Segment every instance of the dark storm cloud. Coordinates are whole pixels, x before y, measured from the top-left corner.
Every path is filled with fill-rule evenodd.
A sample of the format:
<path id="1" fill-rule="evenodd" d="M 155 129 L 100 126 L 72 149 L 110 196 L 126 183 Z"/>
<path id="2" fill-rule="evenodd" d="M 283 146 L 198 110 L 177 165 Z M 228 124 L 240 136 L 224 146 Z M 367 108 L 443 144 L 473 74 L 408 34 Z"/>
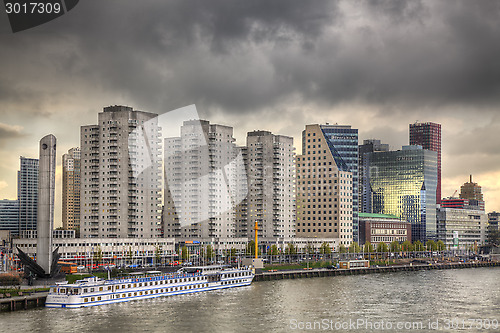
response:
<path id="1" fill-rule="evenodd" d="M 119 0 L 85 0 L 67 14 L 44 25 L 15 34 L 9 32 L 6 15 L 0 15 L 0 118 L 3 123 L 21 124 L 30 136 L 42 136 L 49 126 L 68 147 L 78 144 L 78 125 L 95 123 L 96 114 L 106 105 L 122 103 L 139 109 L 160 113 L 195 103 L 203 118 L 234 126 L 242 142 L 246 132 L 259 128 L 299 138 L 305 123 L 317 122 L 346 123 L 360 129 L 360 138 L 378 138 L 398 149 L 407 143 L 408 123 L 415 121 L 435 121 L 443 124 L 443 176 L 498 171 L 499 155 L 494 139 L 500 129 L 499 107 L 500 102 L 500 1 L 432 1 L 381 1 L 225 0 L 145 1 Z M 20 135 L 10 127 L 0 132 L 0 139 Z M 32 137 L 20 140 L 25 147 L 32 147 Z M 474 163 L 467 164 L 467 158 L 474 155 Z M 15 185 L 14 170 L 10 182 Z"/>
<path id="2" fill-rule="evenodd" d="M 86 1 L 60 19 L 19 36 L 15 46 L 33 54 L 42 51 L 41 64 L 53 70 L 54 80 L 72 78 L 86 83 L 74 88 L 91 90 L 96 88 L 128 95 L 132 102 L 159 112 L 194 103 L 202 109 L 219 109 L 232 113 L 259 112 L 262 108 L 277 107 L 293 96 L 328 107 L 351 101 L 381 106 L 384 112 L 410 112 L 423 107 L 431 109 L 452 104 L 496 105 L 500 100 L 500 44 L 498 38 L 500 31 L 500 3 L 496 1 L 342 1 L 248 1 L 193 1 L 160 2 L 146 1 Z M 59 38 L 60 43 L 49 52 L 43 48 L 43 38 L 50 35 L 51 40 Z"/>
<path id="3" fill-rule="evenodd" d="M 87 73 L 95 73 L 95 83 L 102 85 L 103 89 L 118 90 L 130 95 L 140 104 L 166 110 L 193 103 L 224 108 L 231 111 L 250 109 L 272 103 L 287 93 L 272 78 L 273 68 L 268 66 L 267 51 L 280 45 L 287 45 L 298 42 L 307 46 L 321 35 L 324 28 L 333 25 L 338 14 L 335 2 L 317 1 L 314 6 L 302 1 L 176 1 L 167 3 L 149 2 L 99 2 L 100 12 L 96 12 L 97 3 L 89 1 L 78 7 L 79 12 L 64 22 L 66 32 L 75 42 L 86 65 Z"/>

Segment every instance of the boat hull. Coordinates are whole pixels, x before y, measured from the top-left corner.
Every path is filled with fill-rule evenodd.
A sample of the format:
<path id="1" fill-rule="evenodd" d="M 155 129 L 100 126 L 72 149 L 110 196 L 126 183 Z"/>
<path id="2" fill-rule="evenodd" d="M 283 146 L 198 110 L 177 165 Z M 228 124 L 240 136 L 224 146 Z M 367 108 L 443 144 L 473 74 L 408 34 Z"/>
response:
<path id="1" fill-rule="evenodd" d="M 174 284 L 170 286 L 163 285 L 159 286 L 150 286 L 146 287 L 117 290 L 111 289 L 113 291 L 79 295 L 49 293 L 46 300 L 45 306 L 49 308 L 75 308 L 88 307 L 125 302 L 171 296 L 195 293 L 246 286 L 250 285 L 253 279 L 254 274 L 237 279 L 212 282 L 203 281 L 184 284 L 185 283 Z"/>

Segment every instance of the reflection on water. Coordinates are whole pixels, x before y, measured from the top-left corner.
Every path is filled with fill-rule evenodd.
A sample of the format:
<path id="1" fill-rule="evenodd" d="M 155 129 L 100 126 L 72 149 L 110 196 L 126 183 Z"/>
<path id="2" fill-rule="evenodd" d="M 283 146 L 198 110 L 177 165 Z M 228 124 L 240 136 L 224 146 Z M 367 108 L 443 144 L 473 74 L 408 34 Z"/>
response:
<path id="1" fill-rule="evenodd" d="M 500 319 L 500 287 L 499 280 L 500 268 L 477 268 L 453 270 L 405 272 L 264 282 L 257 282 L 248 287 L 118 304 L 82 309 L 39 309 L 0 314 L 0 331 L 9 333 L 21 331 L 26 332 L 288 332 L 292 330 L 291 322 L 310 322 L 328 320 L 335 322 L 354 321 L 361 319 L 367 321 L 420 321 L 439 320 L 442 326 L 445 319 Z"/>

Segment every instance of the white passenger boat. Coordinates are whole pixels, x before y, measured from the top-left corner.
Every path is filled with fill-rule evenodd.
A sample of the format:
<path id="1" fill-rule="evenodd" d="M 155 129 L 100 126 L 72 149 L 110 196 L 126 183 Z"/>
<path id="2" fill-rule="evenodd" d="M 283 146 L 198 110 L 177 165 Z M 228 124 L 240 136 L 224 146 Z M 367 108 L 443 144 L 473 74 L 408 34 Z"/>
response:
<path id="1" fill-rule="evenodd" d="M 196 267 L 182 268 L 175 273 L 163 274 L 159 271 L 151 271 L 143 273 L 133 273 L 125 278 L 104 280 L 92 277 L 79 280 L 72 284 L 66 283 L 59 283 L 51 288 L 46 300 L 45 306 L 59 308 L 74 308 L 94 306 L 136 300 L 191 293 L 250 285 L 254 277 L 254 272 L 249 268 L 230 268 L 222 266 L 204 266 Z"/>

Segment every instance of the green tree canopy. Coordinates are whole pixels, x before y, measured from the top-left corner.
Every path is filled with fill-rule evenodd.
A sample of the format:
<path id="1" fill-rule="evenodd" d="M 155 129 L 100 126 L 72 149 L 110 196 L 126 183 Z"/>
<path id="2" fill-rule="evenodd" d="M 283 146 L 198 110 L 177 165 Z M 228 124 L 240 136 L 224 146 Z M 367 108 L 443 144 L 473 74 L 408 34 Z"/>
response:
<path id="1" fill-rule="evenodd" d="M 181 249 L 181 258 L 184 262 L 185 261 L 188 259 L 188 250 L 186 246 L 183 246 Z"/>
<path id="2" fill-rule="evenodd" d="M 438 251 L 444 251 L 446 247 L 445 246 L 444 242 L 442 240 L 438 240 L 437 244 L 436 242 L 436 247 Z"/>
<path id="3" fill-rule="evenodd" d="M 156 264 L 161 263 L 162 246 L 160 245 L 156 245 L 155 248 L 155 254 Z"/>
<path id="4" fill-rule="evenodd" d="M 285 250 L 285 253 L 289 255 L 292 255 L 297 253 L 297 249 L 292 243 L 288 243 Z"/>
<path id="5" fill-rule="evenodd" d="M 361 252 L 361 249 L 357 242 L 352 242 L 350 246 L 349 247 L 349 253 L 357 253 Z"/>
<path id="6" fill-rule="evenodd" d="M 400 245 L 398 241 L 394 240 L 394 241 L 390 243 L 390 251 L 393 252 L 399 252 L 400 250 Z"/>
<path id="7" fill-rule="evenodd" d="M 407 252 L 412 251 L 414 250 L 414 246 L 407 240 L 408 241 L 404 241 L 401 246 L 401 250 Z"/>
<path id="8" fill-rule="evenodd" d="M 327 242 L 326 242 L 322 243 L 322 244 L 320 248 L 320 253 L 323 254 L 330 254 L 331 252 L 331 250 Z"/>
<path id="9" fill-rule="evenodd" d="M 340 244 L 338 250 L 339 253 L 347 253 L 347 248 L 342 244 Z"/>
<path id="10" fill-rule="evenodd" d="M 308 243 L 305 249 L 307 254 L 314 254 L 315 250 L 314 252 L 314 246 L 313 248 L 312 244 Z"/>
<path id="11" fill-rule="evenodd" d="M 100 246 L 98 245 L 95 249 L 93 255 L 93 260 L 98 264 L 102 261 L 103 257 L 102 250 Z"/>
<path id="12" fill-rule="evenodd" d="M 252 240 L 247 244 L 246 253 L 247 255 L 251 255 L 254 256 L 255 254 L 255 242 L 256 241 Z"/>
<path id="13" fill-rule="evenodd" d="M 414 251 L 424 251 L 424 246 L 420 240 L 418 240 L 414 242 Z"/>
<path id="14" fill-rule="evenodd" d="M 428 240 L 426 243 L 426 247 L 427 251 L 435 251 L 437 250 L 437 246 L 436 243 L 432 240 Z"/>
<path id="15" fill-rule="evenodd" d="M 386 243 L 382 242 L 381 242 L 377 244 L 377 248 L 376 251 L 380 253 L 387 252 L 389 251 L 389 249 Z"/>
<path id="16" fill-rule="evenodd" d="M 213 258 L 214 256 L 214 251 L 212 245 L 208 244 L 210 245 L 207 245 L 206 250 L 206 258 L 209 259 Z"/>
<path id="17" fill-rule="evenodd" d="M 369 242 L 366 242 L 364 245 L 364 252 L 368 253 L 372 253 L 375 252 L 373 245 Z"/>

